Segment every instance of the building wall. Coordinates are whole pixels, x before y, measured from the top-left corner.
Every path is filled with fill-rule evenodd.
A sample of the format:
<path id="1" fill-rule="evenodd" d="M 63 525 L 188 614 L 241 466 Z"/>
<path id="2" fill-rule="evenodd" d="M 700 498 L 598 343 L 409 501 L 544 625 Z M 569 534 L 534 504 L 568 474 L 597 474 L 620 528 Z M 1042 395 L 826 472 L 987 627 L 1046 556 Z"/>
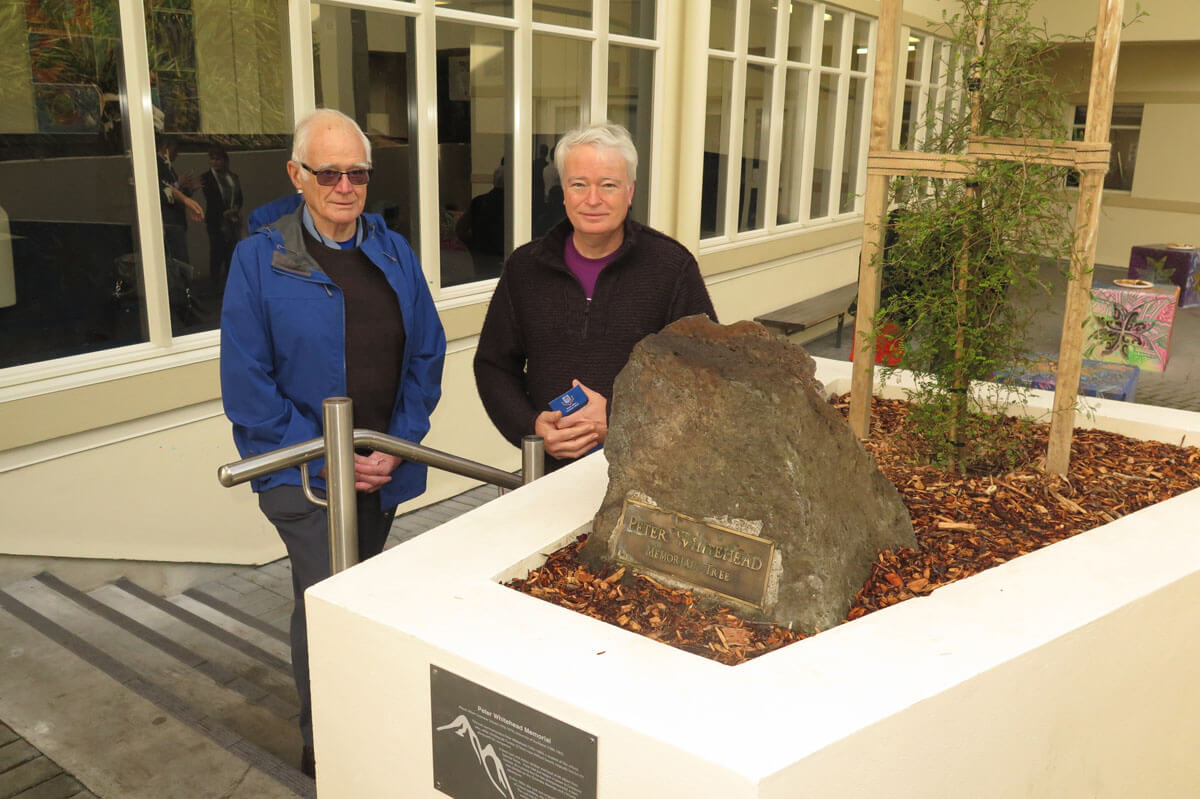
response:
<path id="1" fill-rule="evenodd" d="M 259 513 L 248 488 L 222 489 L 215 480 L 216 467 L 237 458 L 227 424 L 220 412 L 216 333 L 173 339 L 168 335 L 115 353 L 98 353 L 23 368 L 21 381 L 0 381 L 0 520 L 0 553 L 143 560 L 256 563 L 282 556 L 282 547 Z M 862 216 L 851 214 L 819 224 L 720 243 L 700 241 L 698 161 L 703 153 L 705 84 L 707 5 L 689 0 L 660 0 L 664 29 L 656 93 L 654 177 L 650 219 L 696 252 L 721 320 L 727 323 L 755 316 L 856 279 Z M 1122 263 L 1138 238 L 1200 240 L 1199 214 L 1187 192 L 1200 166 L 1171 154 L 1188 150 L 1200 99 L 1196 42 L 1125 48 L 1117 97 L 1147 97 L 1141 153 L 1133 192 L 1124 197 L 1106 197 L 1100 261 Z M 517 469 L 520 455 L 488 423 L 474 387 L 471 364 L 488 294 L 440 291 L 436 298 L 449 341 L 443 395 L 426 445 L 503 468 Z M 400 510 L 445 498 L 470 487 L 470 480 L 432 472 L 427 494 Z M 938 0 L 907 0 L 905 24 L 932 31 L 944 4 Z M 1191 19 L 1188 2 L 1147 5 L 1153 13 Z M 845 0 L 840 7 L 871 16 L 878 15 L 878 0 Z M 215 40 L 201 58 L 222 59 L 234 44 Z M 253 164 L 254 177 L 271 193 L 270 167 Z M 1059 0 L 1060 18 L 1069 22 L 1074 0 Z M 294 40 L 292 58 L 312 42 Z M 256 110 L 238 105 L 238 115 Z"/>
<path id="2" fill-rule="evenodd" d="M 1142 27 L 1163 14 L 1150 3 L 1151 16 L 1127 28 L 1120 55 L 1114 101 L 1121 104 L 1142 104 L 1143 115 L 1132 187 L 1128 192 L 1108 191 L 1104 193 L 1096 259 L 1099 264 L 1127 266 L 1131 246 L 1165 242 L 1200 243 L 1200 200 L 1193 189 L 1200 180 L 1200 159 L 1193 157 L 1195 133 L 1200 122 L 1200 40 L 1147 43 Z M 1058 76 L 1070 102 L 1086 104 L 1087 73 L 1091 56 L 1090 46 L 1074 45 L 1066 48 Z M 1195 13 L 1181 23 L 1180 33 L 1186 33 Z"/>

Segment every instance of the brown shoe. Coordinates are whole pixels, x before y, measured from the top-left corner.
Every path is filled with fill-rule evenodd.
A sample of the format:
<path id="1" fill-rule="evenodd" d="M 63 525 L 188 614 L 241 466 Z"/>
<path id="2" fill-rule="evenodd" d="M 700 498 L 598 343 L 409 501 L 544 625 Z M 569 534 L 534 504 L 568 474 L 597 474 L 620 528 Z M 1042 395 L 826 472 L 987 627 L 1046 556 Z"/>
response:
<path id="1" fill-rule="evenodd" d="M 313 746 L 303 746 L 300 767 L 302 773 L 311 778 L 315 779 L 315 754 Z"/>

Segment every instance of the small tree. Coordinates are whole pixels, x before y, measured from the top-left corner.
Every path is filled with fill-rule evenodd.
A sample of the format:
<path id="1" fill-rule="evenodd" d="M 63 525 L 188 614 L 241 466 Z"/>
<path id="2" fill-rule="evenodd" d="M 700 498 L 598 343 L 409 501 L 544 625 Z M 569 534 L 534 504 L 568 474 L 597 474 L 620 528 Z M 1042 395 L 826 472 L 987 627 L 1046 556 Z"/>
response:
<path id="1" fill-rule="evenodd" d="M 1007 451 L 1011 426 L 1000 422 L 997 412 L 1024 393 L 1018 386 L 999 386 L 989 394 L 968 391 L 972 383 L 1020 367 L 1031 312 L 1028 298 L 1047 289 L 1038 275 L 1044 259 L 1062 262 L 1069 257 L 1072 236 L 1064 168 L 1012 161 L 980 161 L 974 175 L 965 181 L 908 177 L 893 182 L 890 240 L 884 255 L 884 296 L 876 322 L 876 331 L 898 330 L 906 345 L 899 366 L 914 372 L 917 387 L 912 391 L 914 429 L 926 445 L 926 457 L 961 470 L 982 465 Z M 961 0 L 962 10 L 944 20 L 957 56 L 955 80 L 965 98 L 943 119 L 948 103 L 928 114 L 923 150 L 965 155 L 969 137 L 1062 140 L 1066 129 L 1063 101 L 1053 84 L 1049 69 L 1057 47 L 1046 31 L 1027 22 L 1033 0 Z"/>

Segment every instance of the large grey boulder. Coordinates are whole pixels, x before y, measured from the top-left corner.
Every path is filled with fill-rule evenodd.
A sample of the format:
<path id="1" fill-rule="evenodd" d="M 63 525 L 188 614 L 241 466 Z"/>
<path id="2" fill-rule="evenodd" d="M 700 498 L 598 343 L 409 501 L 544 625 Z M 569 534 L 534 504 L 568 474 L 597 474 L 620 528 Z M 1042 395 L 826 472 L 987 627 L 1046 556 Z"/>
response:
<path id="1" fill-rule="evenodd" d="M 684 318 L 640 342 L 615 383 L 606 448 L 610 483 L 582 556 L 594 567 L 617 559 L 674 586 L 696 588 L 697 596 L 810 632 L 828 628 L 843 620 L 854 594 L 863 586 L 878 550 L 916 545 L 910 518 L 894 486 L 881 474 L 839 413 L 827 403 L 812 360 L 803 349 L 749 321 L 722 327 L 700 316 Z"/>

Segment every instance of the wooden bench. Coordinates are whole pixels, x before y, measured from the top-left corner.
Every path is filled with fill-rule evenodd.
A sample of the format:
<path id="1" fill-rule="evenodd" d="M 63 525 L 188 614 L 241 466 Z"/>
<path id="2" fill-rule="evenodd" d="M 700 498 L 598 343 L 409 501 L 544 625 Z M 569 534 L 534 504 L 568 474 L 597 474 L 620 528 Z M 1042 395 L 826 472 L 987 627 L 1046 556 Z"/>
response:
<path id="1" fill-rule="evenodd" d="M 807 329 L 836 317 L 838 321 L 837 330 L 837 346 L 841 346 L 844 318 L 851 304 L 857 298 L 858 288 L 856 282 L 801 301 L 761 316 L 755 317 L 755 321 L 769 328 L 776 329 L 787 335 Z"/>

